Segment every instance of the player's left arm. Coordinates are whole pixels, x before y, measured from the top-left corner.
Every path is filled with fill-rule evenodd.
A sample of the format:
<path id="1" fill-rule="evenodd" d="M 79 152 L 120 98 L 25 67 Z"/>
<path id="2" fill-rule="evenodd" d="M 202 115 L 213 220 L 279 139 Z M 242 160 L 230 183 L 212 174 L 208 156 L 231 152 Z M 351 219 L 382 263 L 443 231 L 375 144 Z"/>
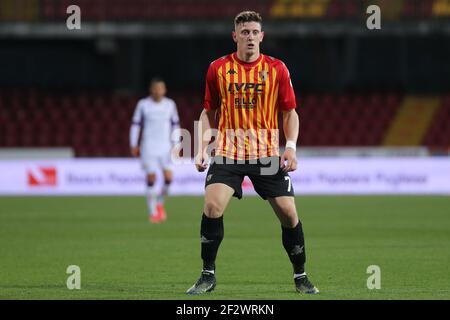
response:
<path id="1" fill-rule="evenodd" d="M 284 172 L 289 172 L 297 169 L 296 146 L 299 130 L 299 118 L 297 112 L 295 111 L 296 105 L 296 99 L 289 72 L 286 66 L 282 63 L 280 73 L 279 92 L 278 103 L 283 115 L 283 128 L 286 141 L 286 146 L 281 158 L 281 167 Z"/>
<path id="2" fill-rule="evenodd" d="M 281 158 L 281 166 L 285 172 L 293 171 L 297 169 L 296 148 L 296 143 L 298 138 L 299 128 L 299 118 L 297 113 L 294 108 L 287 111 L 283 111 L 283 124 L 284 134 L 287 142 L 285 150 Z"/>

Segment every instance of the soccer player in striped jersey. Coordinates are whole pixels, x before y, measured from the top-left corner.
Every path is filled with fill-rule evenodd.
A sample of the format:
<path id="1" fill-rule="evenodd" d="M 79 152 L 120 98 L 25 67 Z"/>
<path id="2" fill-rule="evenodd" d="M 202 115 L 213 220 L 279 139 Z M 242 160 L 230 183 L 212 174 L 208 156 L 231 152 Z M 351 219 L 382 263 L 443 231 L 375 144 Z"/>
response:
<path id="1" fill-rule="evenodd" d="M 166 86 L 164 81 L 158 77 L 151 80 L 149 87 L 150 96 L 140 100 L 138 102 L 133 115 L 130 131 L 130 144 L 131 154 L 135 157 L 140 156 L 143 168 L 146 172 L 148 213 L 150 222 L 157 223 L 165 221 L 167 217 L 164 207 L 164 198 L 167 196 L 169 187 L 172 180 L 171 159 L 170 153 L 172 146 L 176 141 L 172 141 L 171 136 L 172 131 L 179 128 L 179 119 L 176 104 L 172 99 L 166 97 Z M 158 194 L 155 188 L 156 176 L 158 170 L 162 170 L 164 178 L 164 184 Z M 144 127 L 140 145 L 138 144 L 142 125 Z"/>
<path id="2" fill-rule="evenodd" d="M 200 232 L 201 238 L 201 257 L 203 261 L 203 268 L 200 278 L 186 293 L 191 294 L 200 294 L 211 291 L 216 287 L 216 256 L 224 234 L 223 213 L 232 196 L 242 198 L 242 182 L 245 176 L 249 177 L 257 193 L 271 205 L 281 224 L 282 243 L 293 266 L 294 281 L 296 292 L 314 294 L 320 292 L 310 281 L 305 272 L 305 246 L 302 225 L 298 218 L 294 197 L 294 193 L 288 172 L 296 170 L 297 166 L 296 153 L 296 144 L 299 128 L 299 120 L 296 111 L 296 100 L 288 69 L 282 61 L 260 53 L 260 45 L 264 36 L 261 16 L 252 10 L 238 13 L 234 20 L 235 28 L 232 35 L 237 47 L 236 52 L 220 58 L 210 64 L 206 77 L 204 108 L 200 117 L 198 135 L 202 144 L 199 152 L 195 159 L 197 170 L 202 171 L 206 170 L 210 159 L 206 149 L 208 142 L 202 139 L 212 129 L 218 129 L 218 134 L 215 139 L 215 154 L 208 169 L 205 185 L 205 198 Z M 278 137 L 278 112 L 282 113 L 283 130 L 287 142 L 283 153 L 280 157 Z"/>

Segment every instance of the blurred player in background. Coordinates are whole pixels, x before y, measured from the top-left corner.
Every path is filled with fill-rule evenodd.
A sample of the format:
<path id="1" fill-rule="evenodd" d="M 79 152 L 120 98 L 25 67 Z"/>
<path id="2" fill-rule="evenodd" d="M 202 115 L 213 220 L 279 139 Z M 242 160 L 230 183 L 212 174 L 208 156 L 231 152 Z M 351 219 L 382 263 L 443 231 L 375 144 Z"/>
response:
<path id="1" fill-rule="evenodd" d="M 179 128 L 179 119 L 176 104 L 172 99 L 166 97 L 166 84 L 161 78 L 153 78 L 149 85 L 149 90 L 150 96 L 139 100 L 135 109 L 130 130 L 130 142 L 131 154 L 135 157 L 140 156 L 143 168 L 146 172 L 148 213 L 150 222 L 157 223 L 165 221 L 167 217 L 164 207 L 164 199 L 168 194 L 168 190 L 172 180 L 171 159 L 171 154 L 172 144 L 176 142 L 171 139 L 171 133 L 175 130 Z M 162 188 L 158 194 L 155 188 L 156 177 L 159 170 L 162 170 L 164 178 L 164 183 Z M 139 136 L 143 125 L 143 130 L 140 145 L 139 142 Z"/>
<path id="2" fill-rule="evenodd" d="M 299 128 L 299 120 L 296 111 L 296 100 L 288 69 L 282 61 L 260 53 L 260 45 L 264 36 L 261 17 L 257 12 L 246 11 L 236 15 L 233 38 L 237 46 L 237 51 L 216 60 L 210 64 L 206 77 L 204 109 L 200 117 L 201 127 L 198 136 L 203 137 L 206 130 L 219 128 L 219 134 L 216 140 L 215 157 L 208 170 L 205 185 L 205 199 L 200 231 L 201 239 L 201 257 L 203 261 L 203 268 L 200 278 L 186 293 L 191 294 L 201 294 L 213 290 L 216 284 L 215 271 L 215 260 L 221 242 L 224 236 L 223 213 L 232 196 L 242 198 L 242 183 L 245 176 L 249 177 L 257 193 L 271 205 L 281 224 L 282 242 L 292 264 L 296 291 L 300 293 L 315 294 L 320 291 L 309 281 L 305 271 L 305 245 L 302 225 L 298 218 L 291 181 L 287 172 L 297 170 L 296 145 Z M 278 112 L 282 112 L 284 133 L 287 141 L 285 150 L 280 159 L 278 141 L 278 129 L 277 120 Z M 207 169 L 209 157 L 202 139 L 202 146 L 195 160 L 197 170 L 202 171 Z M 239 132 L 252 130 L 256 136 L 247 136 L 239 142 Z M 269 174 L 265 164 L 269 164 L 274 167 Z M 217 122 L 216 111 L 221 111 Z"/>

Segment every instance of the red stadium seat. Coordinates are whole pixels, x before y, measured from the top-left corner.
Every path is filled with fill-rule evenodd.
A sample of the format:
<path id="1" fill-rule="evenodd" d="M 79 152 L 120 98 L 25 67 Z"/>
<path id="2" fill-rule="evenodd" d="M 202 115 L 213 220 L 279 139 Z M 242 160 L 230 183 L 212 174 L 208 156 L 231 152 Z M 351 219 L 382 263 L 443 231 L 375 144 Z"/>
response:
<path id="1" fill-rule="evenodd" d="M 13 90 L 6 93 L 0 93 L 0 121 L 5 124 L 0 127 L 0 146 L 74 146 L 77 156 L 128 156 L 128 132 L 132 116 L 138 97 L 113 95 L 103 93 L 93 94 L 81 93 L 70 95 L 58 95 L 35 92 L 29 92 L 25 95 Z M 300 98 L 301 107 L 297 110 L 300 115 L 300 137 L 299 144 L 303 146 L 371 146 L 380 144 L 403 97 L 398 94 L 375 94 L 308 94 Z M 450 96 L 443 96 L 442 104 L 424 140 L 424 145 L 450 145 Z M 170 92 L 177 103 L 181 127 L 188 129 L 193 135 L 194 123 L 200 116 L 202 96 L 196 92 Z"/>

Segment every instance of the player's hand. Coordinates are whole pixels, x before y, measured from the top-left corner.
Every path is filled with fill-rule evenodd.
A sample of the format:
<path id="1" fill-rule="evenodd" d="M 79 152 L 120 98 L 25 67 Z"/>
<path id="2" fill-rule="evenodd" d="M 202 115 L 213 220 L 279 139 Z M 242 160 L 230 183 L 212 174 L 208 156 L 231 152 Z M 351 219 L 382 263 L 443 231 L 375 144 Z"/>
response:
<path id="1" fill-rule="evenodd" d="M 200 172 L 202 172 L 206 170 L 208 166 L 209 160 L 209 156 L 205 150 L 204 152 L 198 153 L 196 157 L 195 158 L 195 163 L 196 169 Z"/>
<path id="2" fill-rule="evenodd" d="M 295 171 L 297 168 L 297 164 L 296 153 L 294 149 L 290 148 L 286 148 L 281 158 L 281 167 L 284 172 L 288 172 Z"/>
<path id="3" fill-rule="evenodd" d="M 138 147 L 132 147 L 130 150 L 132 156 L 135 157 L 139 157 L 140 155 L 140 148 Z"/>

